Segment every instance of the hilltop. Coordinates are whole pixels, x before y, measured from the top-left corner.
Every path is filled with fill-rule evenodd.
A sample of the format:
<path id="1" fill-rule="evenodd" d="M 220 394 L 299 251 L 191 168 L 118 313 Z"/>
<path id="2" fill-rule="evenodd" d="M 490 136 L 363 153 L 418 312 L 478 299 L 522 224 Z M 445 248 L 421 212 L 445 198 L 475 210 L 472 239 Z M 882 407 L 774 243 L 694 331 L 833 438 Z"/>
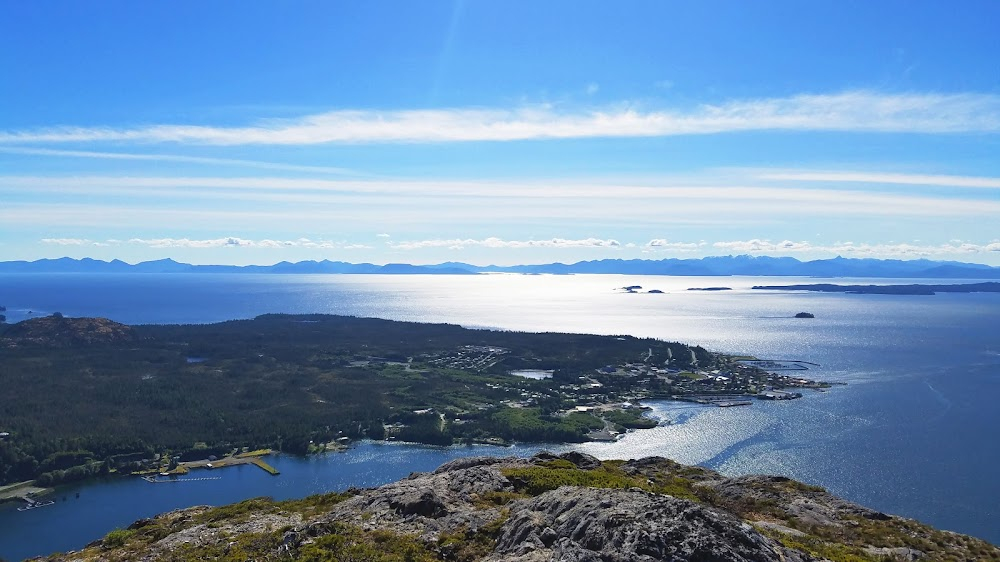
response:
<path id="1" fill-rule="evenodd" d="M 103 318 L 67 318 L 58 313 L 51 316 L 30 319 L 8 326 L 0 335 L 0 345 L 9 347 L 28 344 L 55 347 L 62 347 L 104 344 L 119 344 L 135 342 L 138 337 L 134 329 L 129 326 Z"/>
<path id="2" fill-rule="evenodd" d="M 480 457 L 455 460 L 430 473 L 416 473 L 403 480 L 373 489 L 348 491 L 279 502 L 262 497 L 223 507 L 194 507 L 137 521 L 125 529 L 116 530 L 78 552 L 50 556 L 49 561 L 267 560 L 459 561 L 572 561 L 779 562 L 835 561 L 854 562 L 899 561 L 1000 560 L 1000 550 L 984 541 L 868 509 L 833 496 L 822 489 L 782 477 L 754 476 L 728 478 L 706 469 L 682 465 L 657 457 L 626 461 L 603 461 L 576 452 L 557 456 L 543 452 L 530 459 Z"/>

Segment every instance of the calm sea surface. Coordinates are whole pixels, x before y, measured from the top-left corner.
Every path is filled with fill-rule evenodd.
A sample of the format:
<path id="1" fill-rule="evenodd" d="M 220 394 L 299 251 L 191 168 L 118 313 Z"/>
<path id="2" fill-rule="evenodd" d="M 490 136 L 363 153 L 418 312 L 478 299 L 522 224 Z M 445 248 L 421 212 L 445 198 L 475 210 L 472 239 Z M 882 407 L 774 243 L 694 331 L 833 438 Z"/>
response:
<path id="1" fill-rule="evenodd" d="M 425 322 L 449 322 L 476 328 L 626 334 L 697 343 L 715 351 L 752 354 L 764 358 L 807 360 L 821 365 L 805 375 L 849 384 L 791 402 L 760 402 L 750 407 L 721 409 L 665 402 L 653 403 L 653 414 L 673 424 L 630 434 L 616 443 L 577 446 L 603 459 L 660 455 L 713 468 L 726 474 L 775 473 L 824 486 L 836 494 L 881 510 L 1000 543 L 1000 304 L 1000 294 L 901 296 L 764 292 L 748 290 L 753 285 L 804 282 L 797 278 L 484 275 L 480 276 L 216 275 L 0 275 L 0 304 L 6 305 L 9 322 L 58 311 L 68 316 L 103 316 L 127 323 L 206 323 L 273 312 L 346 314 Z M 54 506 L 18 513 L 12 504 L 0 505 L 0 557 L 14 559 L 78 547 L 138 518 L 183 506 L 225 503 L 262 495 L 285 498 L 356 486 L 374 486 L 467 455 L 530 455 L 537 447 L 463 447 L 441 448 L 363 443 L 344 453 L 309 458 L 277 457 L 272 462 L 282 473 L 275 478 L 250 465 L 207 474 L 220 479 L 153 485 L 137 479 L 118 479 L 61 488 Z M 620 294 L 613 289 L 628 285 L 664 290 L 665 294 Z M 839 279 L 806 282 L 871 283 L 909 283 L 921 280 L 882 281 Z M 722 292 L 688 292 L 687 288 L 723 285 L 735 290 Z M 800 310 L 815 313 L 814 320 L 791 319 Z"/>

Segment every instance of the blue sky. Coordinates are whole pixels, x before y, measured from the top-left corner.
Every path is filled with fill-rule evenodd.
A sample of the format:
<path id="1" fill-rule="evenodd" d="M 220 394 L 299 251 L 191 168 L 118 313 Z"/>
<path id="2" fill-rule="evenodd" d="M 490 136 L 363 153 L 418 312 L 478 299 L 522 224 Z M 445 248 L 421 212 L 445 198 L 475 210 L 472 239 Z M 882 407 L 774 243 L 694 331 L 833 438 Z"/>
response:
<path id="1" fill-rule="evenodd" d="M 507 264 L 610 258 L 658 258 L 733 254 L 951 259 L 1000 265 L 1000 33 L 1000 4 L 993 2 L 449 2 L 0 2 L 0 260 L 69 256 L 138 261 L 168 257 L 195 263 L 269 263 L 307 259 L 425 263 L 452 261 Z"/>

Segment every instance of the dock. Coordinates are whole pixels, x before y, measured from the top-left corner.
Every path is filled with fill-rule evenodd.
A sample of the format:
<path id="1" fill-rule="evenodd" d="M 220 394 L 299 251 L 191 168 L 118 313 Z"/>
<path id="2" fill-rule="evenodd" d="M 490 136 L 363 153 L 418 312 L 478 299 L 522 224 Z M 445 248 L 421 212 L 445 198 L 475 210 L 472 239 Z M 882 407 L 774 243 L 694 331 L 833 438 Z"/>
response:
<path id="1" fill-rule="evenodd" d="M 711 402 L 715 405 L 721 408 L 731 407 L 738 406 L 745 406 L 752 405 L 752 402 L 748 400 L 731 400 L 729 401 L 719 401 Z"/>
<path id="2" fill-rule="evenodd" d="M 17 510 L 22 512 L 27 511 L 38 508 L 43 507 L 49 506 L 55 504 L 55 501 L 51 500 L 42 501 L 38 501 L 28 497 L 21 498 L 28 504 L 17 508 Z"/>
<path id="3" fill-rule="evenodd" d="M 253 464 L 272 475 L 276 476 L 281 473 L 276 469 L 264 461 L 259 457 L 252 457 L 249 464 Z"/>
<path id="4" fill-rule="evenodd" d="M 744 406 L 752 405 L 752 396 L 737 394 L 731 394 L 729 395 L 691 395 L 674 397 L 674 399 L 693 402 L 705 405 L 712 405 L 725 408 L 725 407 Z"/>
<path id="5" fill-rule="evenodd" d="M 158 472 L 151 471 L 141 477 L 146 481 L 152 483 L 179 482 L 187 482 L 211 480 L 217 480 L 222 477 L 175 478 L 178 476 L 185 475 L 192 469 L 200 468 L 214 471 L 221 468 L 240 465 L 254 465 L 268 473 L 276 476 L 280 474 L 278 470 L 263 460 L 264 456 L 271 454 L 271 450 L 263 449 L 221 458 L 182 462 L 178 464 L 173 470 Z"/>
<path id="6" fill-rule="evenodd" d="M 220 477 L 209 477 L 187 478 L 166 478 L 164 479 L 153 476 L 143 476 L 142 479 L 150 483 L 162 483 L 185 482 L 216 480 L 222 479 Z"/>

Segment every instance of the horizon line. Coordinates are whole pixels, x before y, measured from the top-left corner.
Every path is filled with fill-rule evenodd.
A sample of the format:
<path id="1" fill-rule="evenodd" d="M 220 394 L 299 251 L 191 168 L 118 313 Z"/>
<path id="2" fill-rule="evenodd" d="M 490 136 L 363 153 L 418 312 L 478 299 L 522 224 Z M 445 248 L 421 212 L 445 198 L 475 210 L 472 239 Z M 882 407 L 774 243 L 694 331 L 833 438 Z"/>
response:
<path id="1" fill-rule="evenodd" d="M 958 264 L 993 269 L 1000 269 L 1000 267 L 982 263 L 953 260 L 937 260 L 924 257 L 916 257 L 911 259 L 866 257 L 848 257 L 837 255 L 833 257 L 804 260 L 793 256 L 743 253 L 739 254 L 721 254 L 698 257 L 628 258 L 605 258 L 568 262 L 521 263 L 509 265 L 486 264 L 482 265 L 459 261 L 450 261 L 431 263 L 388 262 L 384 263 L 364 262 L 352 262 L 327 258 L 292 261 L 284 260 L 269 264 L 252 264 L 194 263 L 179 261 L 170 257 L 140 261 L 132 263 L 119 258 L 113 258 L 109 260 L 88 257 L 76 258 L 66 256 L 51 258 L 0 260 L 0 265 L 16 263 L 33 264 L 40 262 L 63 261 L 68 260 L 76 262 L 90 261 L 108 264 L 119 262 L 130 267 L 159 262 L 167 262 L 195 267 L 214 267 L 247 268 L 254 267 L 269 268 L 284 264 L 296 265 L 306 263 L 338 263 L 350 265 L 383 267 L 397 265 L 417 267 L 466 266 L 477 268 L 506 268 L 556 266 L 571 266 L 580 264 L 600 262 L 647 262 L 652 263 L 670 261 L 692 262 L 723 258 L 776 259 L 791 260 L 804 264 L 837 260 L 851 261 L 900 262 L 908 263 L 923 262 L 939 264 Z"/>

